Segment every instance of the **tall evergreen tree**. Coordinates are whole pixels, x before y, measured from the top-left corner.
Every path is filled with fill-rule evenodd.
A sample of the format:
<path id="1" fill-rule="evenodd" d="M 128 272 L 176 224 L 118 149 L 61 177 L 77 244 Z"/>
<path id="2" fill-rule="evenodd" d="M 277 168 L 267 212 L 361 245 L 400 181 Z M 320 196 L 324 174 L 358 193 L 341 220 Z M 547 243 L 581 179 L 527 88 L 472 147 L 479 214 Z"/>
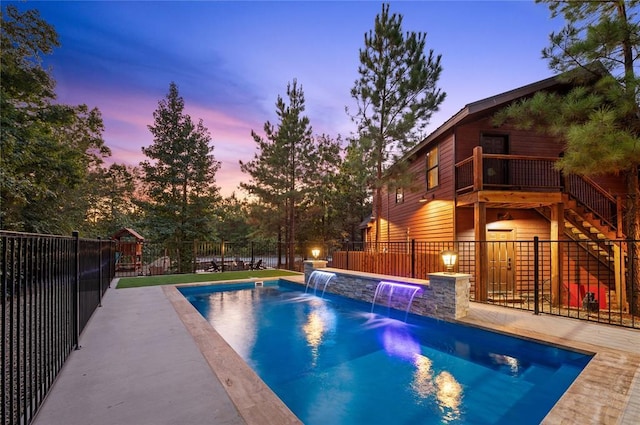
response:
<path id="1" fill-rule="evenodd" d="M 626 177 L 628 197 L 626 204 L 625 231 L 627 238 L 640 241 L 640 197 L 639 182 L 640 150 L 640 77 L 637 72 L 640 55 L 640 24 L 638 20 L 640 2 L 636 0 L 582 1 L 566 1 L 536 0 L 549 6 L 552 17 L 563 16 L 567 24 L 562 30 L 550 35 L 550 46 L 543 50 L 543 56 L 554 70 L 562 72 L 575 87 L 567 95 L 542 93 L 514 105 L 495 118 L 498 122 L 511 119 L 523 128 L 535 127 L 563 137 L 566 142 L 565 156 L 559 161 L 559 168 L 568 174 L 595 175 L 606 173 L 622 174 Z M 640 312 L 640 252 L 637 245 L 632 257 L 636 260 L 629 266 L 635 270 L 635 281 L 629 285 L 633 298 L 629 297 L 634 312 Z M 601 72 L 603 65 L 606 72 Z"/>
<path id="2" fill-rule="evenodd" d="M 334 139 L 326 134 L 314 136 L 313 166 L 306 182 L 308 188 L 302 204 L 304 213 L 300 217 L 301 237 L 306 241 L 326 244 L 340 238 L 342 223 L 338 221 L 340 215 L 335 205 L 338 195 L 339 168 L 341 161 L 341 138 Z"/>
<path id="3" fill-rule="evenodd" d="M 143 203 L 146 216 L 147 229 L 157 238 L 171 244 L 170 248 L 181 249 L 186 241 L 212 239 L 215 227 L 214 208 L 220 197 L 218 188 L 215 184 L 215 177 L 220 165 L 214 158 L 210 135 L 202 120 L 194 124 L 189 115 L 184 113 L 184 100 L 179 94 L 177 85 L 171 82 L 166 98 L 159 101 L 158 108 L 153 112 L 154 124 L 147 126 L 155 139 L 150 147 L 143 147 L 142 151 L 149 159 L 140 163 L 148 201 Z M 188 270 L 185 266 L 191 260 L 185 256 L 185 250 L 181 250 L 180 271 Z"/>
<path id="4" fill-rule="evenodd" d="M 37 11 L 32 10 L 21 13 L 13 4 L 3 8 L 0 23 L 1 36 L 0 41 L 1 66 L 0 91 L 0 138 L 2 146 L 0 158 L 0 193 L 1 199 L 0 220 L 2 229 L 37 232 L 67 234 L 74 230 L 83 230 L 87 211 L 90 206 L 84 187 L 87 183 L 90 171 L 101 164 L 103 158 L 110 155 L 110 150 L 106 147 L 102 138 L 103 126 L 100 111 L 83 105 L 73 106 L 55 103 L 55 81 L 42 64 L 43 57 L 52 53 L 59 43 L 55 29 L 41 18 Z"/>
<path id="5" fill-rule="evenodd" d="M 221 240 L 242 246 L 247 246 L 249 242 L 249 237 L 251 230 L 249 222 L 249 209 L 248 202 L 244 199 L 239 199 L 234 192 L 231 196 L 222 199 L 218 208 L 218 214 L 219 220 L 216 233 Z"/>
<path id="6" fill-rule="evenodd" d="M 360 76 L 351 91 L 352 97 L 357 101 L 358 109 L 353 118 L 357 123 L 359 135 L 356 139 L 368 162 L 363 165 L 370 170 L 370 183 L 375 192 L 376 241 L 379 240 L 379 220 L 381 212 L 383 178 L 386 167 L 417 143 L 433 112 L 437 111 L 445 95 L 436 85 L 442 69 L 440 63 L 441 55 L 435 56 L 432 49 L 425 56 L 426 32 L 402 32 L 402 15 L 389 14 L 389 4 L 383 4 L 381 14 L 376 16 L 374 30 L 365 34 L 365 47 L 359 51 L 360 62 L 359 71 Z"/>
<path id="7" fill-rule="evenodd" d="M 88 192 L 91 206 L 88 211 L 88 223 L 91 229 L 90 234 L 98 236 L 109 236 L 124 227 L 136 228 L 139 224 L 139 209 L 136 204 L 137 196 L 136 191 L 139 181 L 139 170 L 133 167 L 115 163 L 107 167 L 99 167 L 90 174 L 89 186 L 85 188 Z"/>
<path id="8" fill-rule="evenodd" d="M 251 176 L 250 183 L 241 183 L 241 187 L 271 207 L 280 220 L 280 225 L 275 231 L 280 235 L 283 230 L 288 249 L 287 260 L 290 269 L 294 266 L 295 258 L 296 226 L 296 216 L 297 208 L 307 188 L 306 180 L 313 167 L 313 153 L 315 149 L 312 136 L 312 130 L 308 117 L 304 116 L 305 104 L 303 89 L 295 79 L 287 87 L 288 103 L 279 95 L 276 102 L 276 111 L 279 123 L 275 125 L 268 121 L 264 125 L 265 138 L 253 131 L 252 136 L 257 145 L 258 151 L 251 162 L 240 162 L 241 170 Z"/>
<path id="9" fill-rule="evenodd" d="M 372 195 L 371 188 L 368 182 L 370 181 L 368 170 L 362 167 L 362 164 L 366 162 L 365 156 L 366 154 L 361 148 L 361 144 L 356 140 L 352 140 L 346 148 L 343 161 L 340 165 L 340 169 L 338 183 L 338 195 L 334 207 L 340 215 L 340 220 L 343 224 L 342 229 L 342 239 L 348 241 L 356 242 L 361 240 L 360 230 L 359 226 L 371 212 L 372 202 Z"/>

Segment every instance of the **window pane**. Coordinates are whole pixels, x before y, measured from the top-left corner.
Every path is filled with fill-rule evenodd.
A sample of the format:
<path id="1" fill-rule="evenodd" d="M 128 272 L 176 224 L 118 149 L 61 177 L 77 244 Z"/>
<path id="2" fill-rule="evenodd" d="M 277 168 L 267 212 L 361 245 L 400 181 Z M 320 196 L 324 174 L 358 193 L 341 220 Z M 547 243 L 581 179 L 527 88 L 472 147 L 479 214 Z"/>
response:
<path id="1" fill-rule="evenodd" d="M 427 154 L 426 159 L 426 171 L 427 189 L 432 189 L 438 185 L 438 151 L 437 147 L 433 147 Z"/>
<path id="2" fill-rule="evenodd" d="M 430 169 L 437 166 L 438 164 L 438 156 L 437 147 L 435 147 L 429 151 L 427 155 L 427 169 Z"/>
<path id="3" fill-rule="evenodd" d="M 403 201 L 403 190 L 402 188 L 398 188 L 397 190 L 396 188 L 396 203 L 402 203 Z"/>
<path id="4" fill-rule="evenodd" d="M 430 189 L 436 187 L 438 184 L 438 169 L 437 167 L 430 170 L 429 171 L 427 175 L 427 188 Z"/>

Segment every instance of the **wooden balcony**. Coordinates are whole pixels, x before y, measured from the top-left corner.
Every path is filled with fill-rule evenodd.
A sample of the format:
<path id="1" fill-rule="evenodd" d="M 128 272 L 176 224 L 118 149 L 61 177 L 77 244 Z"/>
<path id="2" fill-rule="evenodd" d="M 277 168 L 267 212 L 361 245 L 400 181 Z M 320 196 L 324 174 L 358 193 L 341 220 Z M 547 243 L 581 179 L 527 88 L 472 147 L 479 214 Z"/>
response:
<path id="1" fill-rule="evenodd" d="M 489 207 L 502 208 L 535 208 L 560 202 L 563 185 L 561 173 L 555 168 L 556 158 L 487 154 L 482 154 L 482 147 L 476 147 L 473 156 L 456 164 L 456 180 L 457 206 L 472 205 L 477 202 L 487 203 Z"/>
<path id="2" fill-rule="evenodd" d="M 618 237 L 622 237 L 622 203 L 620 197 L 616 198 L 588 178 L 576 175 L 563 175 L 556 167 L 558 158 L 511 155 L 483 154 L 481 147 L 476 147 L 473 152 L 473 156 L 457 163 L 455 167 L 457 206 L 472 206 L 479 202 L 484 203 L 487 208 L 519 208 L 523 209 L 538 208 L 563 203 L 568 197 L 593 218 L 615 231 Z"/>

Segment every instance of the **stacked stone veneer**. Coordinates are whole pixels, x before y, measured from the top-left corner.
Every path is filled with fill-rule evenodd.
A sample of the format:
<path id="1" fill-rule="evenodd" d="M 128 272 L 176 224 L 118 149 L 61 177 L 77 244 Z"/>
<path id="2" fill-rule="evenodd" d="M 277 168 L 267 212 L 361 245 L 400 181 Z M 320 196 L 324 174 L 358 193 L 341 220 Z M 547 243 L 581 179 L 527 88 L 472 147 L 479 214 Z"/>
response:
<path id="1" fill-rule="evenodd" d="M 305 286 L 313 270 L 320 270 L 332 273 L 336 275 L 326 287 L 326 293 L 331 293 L 371 303 L 374 297 L 377 285 L 382 281 L 403 283 L 417 286 L 422 289 L 415 295 L 409 312 L 419 315 L 447 320 L 454 320 L 466 316 L 469 310 L 470 275 L 438 273 L 429 274 L 429 280 L 425 280 L 351 271 L 326 267 L 327 261 L 314 260 L 316 261 L 304 261 Z M 403 311 L 405 310 L 408 302 L 409 293 L 405 291 L 394 291 L 391 307 Z M 376 304 L 388 305 L 388 296 L 386 292 L 376 298 Z"/>

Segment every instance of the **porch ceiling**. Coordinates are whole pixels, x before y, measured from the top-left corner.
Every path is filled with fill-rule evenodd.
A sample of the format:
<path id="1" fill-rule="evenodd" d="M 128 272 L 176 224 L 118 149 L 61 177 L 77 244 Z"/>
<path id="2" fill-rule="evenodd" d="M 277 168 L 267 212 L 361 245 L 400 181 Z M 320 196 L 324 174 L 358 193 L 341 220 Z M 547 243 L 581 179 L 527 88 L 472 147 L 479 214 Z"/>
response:
<path id="1" fill-rule="evenodd" d="M 556 204 L 562 202 L 562 194 L 559 192 L 536 192 L 514 191 L 483 190 L 459 195 L 456 200 L 456 206 L 460 207 L 471 206 L 478 202 L 485 203 L 486 208 L 494 208 L 529 209 Z"/>

